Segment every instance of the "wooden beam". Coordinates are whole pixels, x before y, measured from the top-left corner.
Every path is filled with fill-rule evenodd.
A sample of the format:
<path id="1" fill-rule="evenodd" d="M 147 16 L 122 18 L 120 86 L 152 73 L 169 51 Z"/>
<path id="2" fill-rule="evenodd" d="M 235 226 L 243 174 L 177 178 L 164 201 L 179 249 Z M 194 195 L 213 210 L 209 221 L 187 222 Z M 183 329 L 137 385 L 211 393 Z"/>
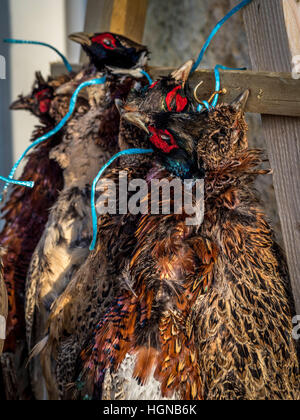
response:
<path id="1" fill-rule="evenodd" d="M 274 172 L 274 185 L 289 267 L 298 315 L 300 313 L 300 216 L 299 212 L 300 204 L 300 190 L 299 186 L 300 174 L 300 119 L 262 115 L 263 126 L 270 162 Z M 244 14 L 252 64 L 254 70 L 261 71 L 291 72 L 292 68 L 291 61 L 292 59 L 286 25 L 289 27 L 291 20 L 285 18 L 282 0 L 254 0 L 245 10 Z M 300 36 L 298 29 L 295 35 L 299 40 Z"/>
<path id="2" fill-rule="evenodd" d="M 220 96 L 220 102 L 230 103 L 241 93 L 246 89 L 250 89 L 251 94 L 247 105 L 246 112 L 276 115 L 295 116 L 300 116 L 300 84 L 298 80 L 293 79 L 290 73 L 276 73 L 244 71 L 223 71 L 221 74 L 221 86 L 226 89 L 227 93 Z M 215 78 L 213 70 L 200 70 L 195 73 L 190 80 L 190 84 L 193 90 L 201 80 L 204 82 L 197 91 L 197 96 L 202 99 L 208 100 L 215 89 Z M 152 68 L 150 72 L 154 79 L 162 75 L 169 74 L 172 69 L 166 69 Z"/>
<path id="3" fill-rule="evenodd" d="M 293 79 L 290 73 L 282 73 L 242 71 L 227 71 L 221 73 L 222 88 L 226 88 L 228 94 L 220 96 L 220 101 L 229 103 L 239 95 L 245 88 L 249 88 L 251 92 L 250 98 L 246 110 L 247 112 L 254 113 L 300 117 L 300 84 L 298 80 Z M 215 82 L 213 70 L 199 70 L 193 75 L 190 81 L 193 90 L 201 80 L 204 82 L 197 91 L 197 95 L 203 99 L 208 99 L 214 90 Z M 169 74 L 175 68 L 158 68 L 152 67 L 149 71 L 154 80 L 162 76 Z M 62 63 L 53 63 L 51 70 L 52 76 L 57 76 L 66 71 Z M 80 66 L 73 65 L 74 71 L 78 71 Z"/>

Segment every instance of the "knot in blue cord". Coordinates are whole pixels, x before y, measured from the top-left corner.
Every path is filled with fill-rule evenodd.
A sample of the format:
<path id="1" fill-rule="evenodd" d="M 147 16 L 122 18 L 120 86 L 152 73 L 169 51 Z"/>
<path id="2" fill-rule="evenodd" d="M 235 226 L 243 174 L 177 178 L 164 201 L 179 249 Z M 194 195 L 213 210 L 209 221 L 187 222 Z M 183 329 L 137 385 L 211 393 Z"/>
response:
<path id="1" fill-rule="evenodd" d="M 53 46 L 47 43 L 36 41 L 24 40 L 20 40 L 7 38 L 2 41 L 6 43 L 19 44 L 24 44 L 39 45 L 47 47 L 53 50 L 61 57 L 63 61 L 65 66 L 69 72 L 72 72 L 73 71 L 72 67 L 64 55 L 57 49 Z"/>
<path id="2" fill-rule="evenodd" d="M 97 239 L 97 227 L 98 229 L 97 220 L 97 216 L 95 202 L 95 193 L 97 184 L 99 180 L 107 168 L 118 158 L 125 155 L 147 154 L 154 153 L 153 149 L 146 149 L 132 148 L 134 149 L 129 149 L 119 152 L 112 157 L 100 170 L 98 174 L 94 180 L 92 185 L 91 198 L 91 207 L 93 227 L 93 238 L 92 242 L 90 246 L 90 251 L 94 251 Z"/>

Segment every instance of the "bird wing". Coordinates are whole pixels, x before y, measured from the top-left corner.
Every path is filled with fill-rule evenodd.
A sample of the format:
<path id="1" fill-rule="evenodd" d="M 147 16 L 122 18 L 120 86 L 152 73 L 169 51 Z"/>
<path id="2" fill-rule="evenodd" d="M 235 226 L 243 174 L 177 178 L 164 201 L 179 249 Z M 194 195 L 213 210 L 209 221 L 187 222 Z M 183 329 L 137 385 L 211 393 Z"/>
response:
<path id="1" fill-rule="evenodd" d="M 3 277 L 3 272 L 2 255 L 1 248 L 0 250 L 0 356 L 1 354 L 3 349 L 4 341 L 6 337 L 6 320 L 8 312 L 8 303 L 7 292 Z"/>

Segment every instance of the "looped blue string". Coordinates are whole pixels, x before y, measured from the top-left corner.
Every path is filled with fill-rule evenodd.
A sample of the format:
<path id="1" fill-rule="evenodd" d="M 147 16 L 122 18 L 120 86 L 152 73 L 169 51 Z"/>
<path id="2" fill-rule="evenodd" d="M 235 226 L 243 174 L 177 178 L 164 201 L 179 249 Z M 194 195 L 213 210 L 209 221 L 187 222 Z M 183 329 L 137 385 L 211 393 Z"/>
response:
<path id="1" fill-rule="evenodd" d="M 8 177 L 10 181 L 12 180 L 17 169 L 19 165 L 28 152 L 36 146 L 48 139 L 60 131 L 72 115 L 75 109 L 78 96 L 81 90 L 87 86 L 98 85 L 104 84 L 106 80 L 106 75 L 102 78 L 96 79 L 92 79 L 81 84 L 77 88 L 71 98 L 69 107 L 69 111 L 56 127 L 46 134 L 42 136 L 35 141 L 26 149 L 18 160 L 13 167 Z M 3 190 L 2 194 L 8 187 L 8 183 L 6 183 Z M 1 196 L 0 199 L 1 202 Z"/>
<path id="2" fill-rule="evenodd" d="M 201 62 L 205 53 L 209 46 L 212 40 L 216 34 L 224 24 L 226 21 L 230 19 L 233 15 L 246 6 L 252 2 L 252 0 L 244 0 L 240 3 L 229 12 L 215 27 L 205 43 L 199 55 L 197 60 L 194 65 L 191 72 L 192 73 L 197 69 Z"/>
<path id="3" fill-rule="evenodd" d="M 142 74 L 147 78 L 150 85 L 154 84 L 153 83 L 153 81 L 149 74 L 145 71 L 144 70 L 140 70 L 141 74 Z"/>
<path id="4" fill-rule="evenodd" d="M 148 154 L 153 153 L 153 149 L 143 149 L 135 148 L 133 149 L 129 149 L 119 152 L 112 157 L 100 170 L 98 174 L 94 180 L 92 185 L 91 198 L 91 207 L 93 226 L 93 239 L 89 249 L 93 251 L 95 247 L 97 239 L 97 227 L 98 229 L 97 220 L 97 216 L 95 202 L 95 193 L 97 184 L 99 180 L 105 171 L 115 160 L 121 156 L 127 155 L 144 154 Z"/>
<path id="5" fill-rule="evenodd" d="M 73 71 L 72 67 L 64 55 L 57 49 L 51 45 L 47 43 L 36 41 L 24 40 L 20 40 L 7 38 L 2 41 L 6 43 L 23 44 L 28 44 L 45 46 L 53 50 L 61 57 L 63 61 L 65 66 L 69 72 L 72 72 Z"/>

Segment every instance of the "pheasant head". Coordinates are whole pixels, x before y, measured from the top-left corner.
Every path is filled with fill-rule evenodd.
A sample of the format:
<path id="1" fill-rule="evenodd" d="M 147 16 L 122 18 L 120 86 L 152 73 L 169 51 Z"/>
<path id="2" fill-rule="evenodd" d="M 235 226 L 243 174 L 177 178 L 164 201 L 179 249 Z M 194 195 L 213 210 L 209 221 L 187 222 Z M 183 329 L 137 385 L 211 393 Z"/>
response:
<path id="1" fill-rule="evenodd" d="M 95 33 L 91 34 L 83 33 L 75 33 L 70 35 L 69 38 L 73 41 L 79 43 L 90 58 L 90 63 L 96 67 L 98 71 L 102 71 L 105 66 L 109 66 L 125 68 L 131 68 L 137 66 L 144 66 L 148 57 L 148 52 L 147 48 L 123 36 L 107 32 L 105 33 Z"/>
<path id="2" fill-rule="evenodd" d="M 54 92 L 57 87 L 69 80 L 69 76 L 66 75 L 60 76 L 54 79 L 50 78 L 46 81 L 40 72 L 36 72 L 35 76 L 35 80 L 32 89 L 31 93 L 26 96 L 20 95 L 18 99 L 11 104 L 10 109 L 13 110 L 24 110 L 28 111 L 35 116 L 39 118 L 42 123 L 48 124 L 53 122 L 50 110 L 55 95 Z"/>

